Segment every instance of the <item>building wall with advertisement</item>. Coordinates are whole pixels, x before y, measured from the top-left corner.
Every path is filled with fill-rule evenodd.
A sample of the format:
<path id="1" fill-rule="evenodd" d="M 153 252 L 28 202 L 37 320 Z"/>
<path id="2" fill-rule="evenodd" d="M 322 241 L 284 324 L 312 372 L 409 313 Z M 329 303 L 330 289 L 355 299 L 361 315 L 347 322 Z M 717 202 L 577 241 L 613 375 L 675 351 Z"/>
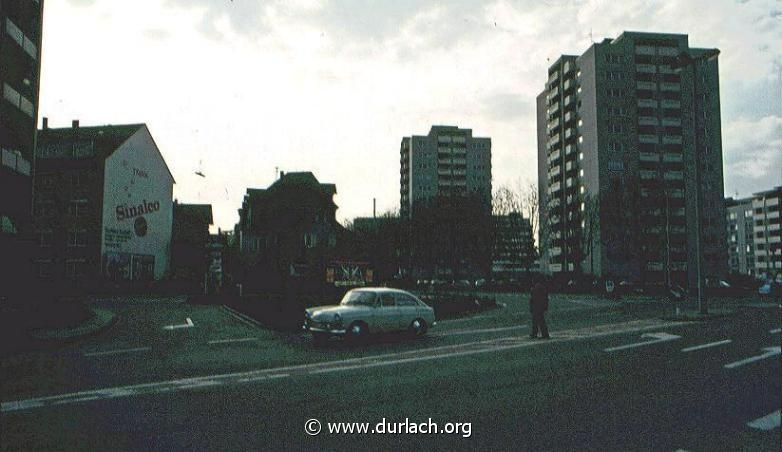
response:
<path id="1" fill-rule="evenodd" d="M 170 261 L 173 211 L 172 205 L 174 180 L 148 129 L 144 125 L 106 159 L 103 186 L 101 249 L 103 275 L 109 279 L 134 280 L 162 279 L 168 270 Z"/>

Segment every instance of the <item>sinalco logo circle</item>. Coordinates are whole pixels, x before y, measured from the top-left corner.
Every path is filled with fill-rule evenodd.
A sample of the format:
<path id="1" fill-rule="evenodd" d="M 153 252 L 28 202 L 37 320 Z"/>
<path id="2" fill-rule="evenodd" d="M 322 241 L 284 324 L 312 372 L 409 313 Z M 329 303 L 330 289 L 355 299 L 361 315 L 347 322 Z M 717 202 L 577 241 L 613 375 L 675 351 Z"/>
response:
<path id="1" fill-rule="evenodd" d="M 146 220 L 143 216 L 138 216 L 134 222 L 134 228 L 136 235 L 140 237 L 144 237 L 147 233 L 148 227 Z"/>

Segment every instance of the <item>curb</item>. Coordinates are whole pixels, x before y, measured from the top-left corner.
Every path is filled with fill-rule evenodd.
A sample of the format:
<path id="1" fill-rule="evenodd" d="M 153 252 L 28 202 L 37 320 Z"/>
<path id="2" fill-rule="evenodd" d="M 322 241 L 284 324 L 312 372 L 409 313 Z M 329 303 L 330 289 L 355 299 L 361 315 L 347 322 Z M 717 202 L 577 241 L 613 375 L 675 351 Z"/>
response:
<path id="1" fill-rule="evenodd" d="M 227 306 L 227 305 L 223 304 L 222 307 L 225 310 L 231 315 L 241 322 L 251 327 L 266 329 L 261 323 L 254 319 L 234 309 Z"/>
<path id="2" fill-rule="evenodd" d="M 77 326 L 69 328 L 54 329 L 34 330 L 29 332 L 29 337 L 36 340 L 53 341 L 62 341 L 75 339 L 96 334 L 108 328 L 117 321 L 117 317 L 113 312 L 103 309 L 92 308 L 93 317 L 81 324 Z"/>

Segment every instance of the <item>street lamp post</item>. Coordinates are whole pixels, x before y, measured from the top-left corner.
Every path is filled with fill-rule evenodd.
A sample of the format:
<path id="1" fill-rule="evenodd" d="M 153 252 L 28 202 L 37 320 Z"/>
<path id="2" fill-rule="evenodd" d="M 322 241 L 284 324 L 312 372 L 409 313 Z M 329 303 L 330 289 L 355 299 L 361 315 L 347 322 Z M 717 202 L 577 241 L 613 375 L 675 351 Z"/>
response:
<path id="1" fill-rule="evenodd" d="M 695 193 L 696 265 L 699 312 L 707 315 L 708 310 L 703 278 L 703 255 L 701 231 L 702 224 L 701 217 L 702 193 L 700 152 L 698 128 L 697 109 L 698 76 L 696 68 L 696 63 L 712 61 L 719 55 L 720 50 L 714 49 L 694 58 L 687 52 L 680 53 L 676 61 L 671 67 L 680 74 L 685 67 L 690 67 L 692 71 L 692 96 L 693 100 L 692 111 L 692 119 L 694 143 L 695 177 L 696 193 Z"/>

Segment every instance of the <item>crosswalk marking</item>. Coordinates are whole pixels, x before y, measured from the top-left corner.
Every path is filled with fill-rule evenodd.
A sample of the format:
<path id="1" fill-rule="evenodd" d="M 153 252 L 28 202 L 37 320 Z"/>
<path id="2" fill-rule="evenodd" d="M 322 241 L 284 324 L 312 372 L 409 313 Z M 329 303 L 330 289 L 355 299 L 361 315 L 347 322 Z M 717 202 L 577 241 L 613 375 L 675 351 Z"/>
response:
<path id="1" fill-rule="evenodd" d="M 764 430 L 772 430 L 780 427 L 781 415 L 781 410 L 778 410 L 760 418 L 754 420 L 747 423 L 747 427 L 748 426 L 755 429 Z"/>
<path id="2" fill-rule="evenodd" d="M 723 340 L 695 346 L 684 348 L 680 351 L 685 352 L 689 352 L 703 349 L 726 344 L 733 342 L 729 339 L 725 339 L 727 340 Z"/>

